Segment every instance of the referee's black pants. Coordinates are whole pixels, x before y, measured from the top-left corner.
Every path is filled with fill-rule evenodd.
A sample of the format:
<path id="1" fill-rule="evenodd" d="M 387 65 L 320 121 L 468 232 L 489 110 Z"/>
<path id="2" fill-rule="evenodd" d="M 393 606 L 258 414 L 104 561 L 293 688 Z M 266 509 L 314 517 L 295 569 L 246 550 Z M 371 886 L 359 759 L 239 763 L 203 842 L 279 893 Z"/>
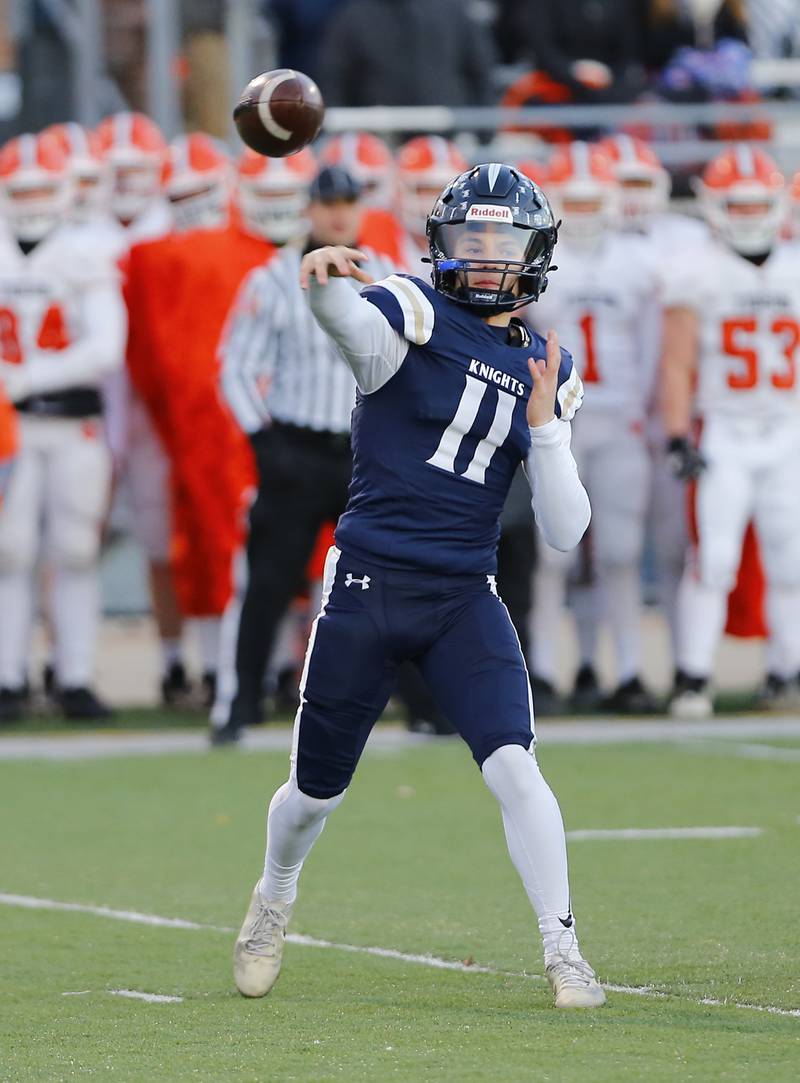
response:
<path id="1" fill-rule="evenodd" d="M 237 728 L 261 721 L 264 676 L 279 625 L 290 603 L 303 586 L 306 569 L 322 524 L 338 520 L 346 505 L 352 465 L 349 434 L 321 432 L 277 422 L 250 438 L 256 454 L 259 481 L 257 495 L 250 511 L 247 549 L 248 581 L 240 617 L 236 655 L 237 691 L 231 707 L 229 726 Z"/>

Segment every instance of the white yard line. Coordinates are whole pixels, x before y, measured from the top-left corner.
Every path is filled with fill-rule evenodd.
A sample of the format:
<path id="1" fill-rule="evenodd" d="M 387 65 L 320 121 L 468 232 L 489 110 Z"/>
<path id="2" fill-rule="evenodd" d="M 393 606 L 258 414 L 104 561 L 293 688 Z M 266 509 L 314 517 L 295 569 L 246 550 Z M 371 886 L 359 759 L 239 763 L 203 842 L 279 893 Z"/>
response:
<path id="1" fill-rule="evenodd" d="M 0 904 L 24 908 L 75 912 L 156 927 L 176 928 L 232 934 L 236 931 L 230 927 L 202 923 L 127 910 L 116 910 L 109 907 L 67 902 L 0 892 Z M 492 967 L 442 959 L 432 955 L 406 953 L 387 948 L 345 944 L 297 934 L 289 934 L 286 941 L 302 946 L 334 950 L 380 957 L 445 970 L 518 978 L 540 982 L 544 980 L 542 976 L 524 972 L 508 971 Z M 782 1016 L 800 1018 L 800 1009 L 785 1009 L 775 1006 L 752 1004 L 706 998 L 695 999 L 655 989 L 649 986 L 635 987 L 604 982 L 602 987 L 609 991 L 651 998 L 681 1000 L 704 1006 L 727 1007 L 764 1012 Z M 156 999 L 156 994 L 146 994 L 128 990 L 115 990 L 114 995 L 132 996 L 138 999 Z M 182 998 L 158 997 L 158 1001 L 178 1001 Z M 83 995 L 84 991 L 62 995 Z"/>
<path id="2" fill-rule="evenodd" d="M 763 834 L 763 829 L 758 827 L 718 826 L 701 827 L 653 828 L 601 829 L 576 830 L 567 832 L 566 836 L 569 841 L 640 840 L 722 839 L 749 838 L 757 837 Z"/>
<path id="3" fill-rule="evenodd" d="M 690 723 L 663 719 L 593 720 L 545 720 L 537 723 L 537 736 L 542 747 L 561 745 L 595 745 L 625 743 L 695 743 L 731 739 L 800 738 L 800 716 L 749 715 L 745 717 L 721 717 L 704 722 Z M 79 760 L 171 754 L 199 754 L 209 752 L 207 734 L 199 730 L 163 730 L 52 734 L 13 734 L 0 737 L 0 761 L 31 760 Z M 370 738 L 367 749 L 371 754 L 387 754 L 441 740 L 408 733 L 402 726 L 378 726 Z M 282 725 L 261 727 L 248 731 L 239 750 L 243 752 L 288 751 L 291 743 L 291 727 Z"/>
<path id="4" fill-rule="evenodd" d="M 113 990 L 109 990 L 110 995 L 126 998 L 144 1001 L 150 1003 L 182 1003 L 184 998 L 179 996 L 175 996 L 158 994 L 152 994 L 144 992 L 126 989 L 117 989 Z"/>

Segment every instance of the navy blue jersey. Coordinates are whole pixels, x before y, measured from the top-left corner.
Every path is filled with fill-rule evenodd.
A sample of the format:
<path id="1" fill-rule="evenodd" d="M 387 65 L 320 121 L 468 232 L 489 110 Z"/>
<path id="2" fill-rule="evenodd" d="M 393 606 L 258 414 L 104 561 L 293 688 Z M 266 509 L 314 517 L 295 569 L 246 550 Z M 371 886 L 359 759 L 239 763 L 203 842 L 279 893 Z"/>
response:
<path id="1" fill-rule="evenodd" d="M 357 396 L 352 428 L 354 463 L 348 505 L 335 530 L 338 548 L 390 568 L 427 570 L 440 574 L 495 573 L 499 531 L 498 519 L 515 472 L 532 445 L 525 411 L 532 385 L 527 358 L 545 358 L 546 341 L 536 334 L 528 346 L 510 346 L 507 329 L 490 326 L 470 310 L 437 293 L 430 285 L 406 275 L 394 275 L 361 291 L 364 298 L 380 310 L 393 328 L 409 342 L 408 353 L 397 371 L 379 390 Z M 556 413 L 567 420 L 581 403 L 582 386 L 569 354 L 562 350 Z"/>

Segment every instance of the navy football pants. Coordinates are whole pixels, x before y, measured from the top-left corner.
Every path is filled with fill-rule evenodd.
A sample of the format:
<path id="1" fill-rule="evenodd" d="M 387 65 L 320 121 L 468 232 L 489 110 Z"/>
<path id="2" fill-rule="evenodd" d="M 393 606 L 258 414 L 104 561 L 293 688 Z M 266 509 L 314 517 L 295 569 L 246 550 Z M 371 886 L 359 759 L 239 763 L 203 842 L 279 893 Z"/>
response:
<path id="1" fill-rule="evenodd" d="M 380 716 L 392 692 L 397 664 L 408 659 L 416 663 L 439 705 L 467 743 L 478 765 L 503 745 L 518 744 L 528 748 L 533 743 L 533 712 L 527 671 L 512 622 L 494 587 L 494 578 L 484 575 L 440 576 L 423 572 L 394 571 L 353 558 L 333 547 L 329 552 L 325 572 L 323 605 L 311 634 L 301 686 L 301 703 L 296 719 L 292 758 L 299 789 L 308 796 L 325 799 L 340 793 L 348 786 L 373 725 Z"/>

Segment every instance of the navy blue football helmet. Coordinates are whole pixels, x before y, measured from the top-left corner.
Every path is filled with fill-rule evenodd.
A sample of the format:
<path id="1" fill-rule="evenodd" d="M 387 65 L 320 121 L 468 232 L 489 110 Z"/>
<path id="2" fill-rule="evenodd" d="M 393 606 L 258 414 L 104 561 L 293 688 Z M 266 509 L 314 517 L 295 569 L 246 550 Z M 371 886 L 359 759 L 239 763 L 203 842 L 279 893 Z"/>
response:
<path id="1" fill-rule="evenodd" d="M 548 272 L 557 238 L 557 227 L 548 201 L 542 190 L 521 171 L 509 165 L 491 163 L 476 166 L 458 176 L 443 190 L 427 220 L 426 231 L 428 237 L 433 286 L 439 292 L 483 316 L 516 309 L 536 300 L 546 288 Z"/>

